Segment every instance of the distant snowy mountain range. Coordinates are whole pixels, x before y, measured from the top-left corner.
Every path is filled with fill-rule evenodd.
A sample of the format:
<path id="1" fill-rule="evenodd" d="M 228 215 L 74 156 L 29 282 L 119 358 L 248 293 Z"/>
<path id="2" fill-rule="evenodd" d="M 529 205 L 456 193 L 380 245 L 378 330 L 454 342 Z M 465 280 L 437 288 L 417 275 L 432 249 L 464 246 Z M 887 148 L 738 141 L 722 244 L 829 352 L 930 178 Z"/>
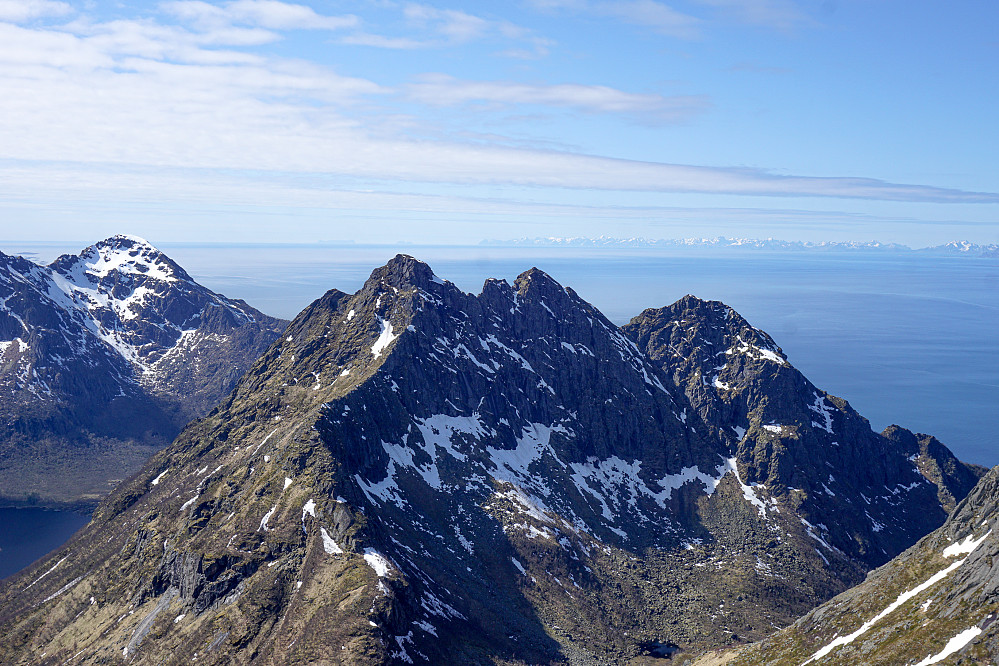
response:
<path id="1" fill-rule="evenodd" d="M 484 240 L 479 244 L 491 246 L 578 247 L 665 248 L 690 247 L 734 248 L 753 248 L 775 250 L 842 251 L 869 251 L 999 258 L 999 244 L 980 245 L 969 241 L 952 241 L 943 245 L 914 249 L 905 245 L 893 243 L 850 241 L 791 241 L 774 239 L 730 238 L 722 236 L 714 238 L 651 239 L 639 237 L 621 238 L 601 236 L 596 238 L 580 237 L 540 237 L 509 240 Z"/>

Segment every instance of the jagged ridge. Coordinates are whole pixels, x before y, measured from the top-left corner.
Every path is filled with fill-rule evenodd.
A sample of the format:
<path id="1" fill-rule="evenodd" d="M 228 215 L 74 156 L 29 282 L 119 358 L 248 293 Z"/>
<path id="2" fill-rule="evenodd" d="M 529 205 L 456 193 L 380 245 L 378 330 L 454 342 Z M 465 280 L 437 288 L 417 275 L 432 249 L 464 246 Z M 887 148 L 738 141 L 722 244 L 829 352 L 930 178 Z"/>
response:
<path id="1" fill-rule="evenodd" d="M 838 431 L 847 417 L 824 403 L 810 411 L 815 395 L 782 396 L 789 413 L 767 412 L 767 404 L 695 403 L 684 391 L 694 376 L 675 378 L 641 348 L 679 327 L 649 325 L 638 345 L 577 295 L 534 268 L 512 284 L 490 280 L 478 296 L 465 294 L 410 257 L 400 256 L 378 270 L 354 296 L 333 290 L 301 313 L 210 416 L 186 429 L 179 439 L 104 503 L 91 526 L 65 548 L 3 588 L 4 662 L 21 663 L 43 652 L 60 659 L 82 649 L 88 660 L 127 658 L 137 664 L 198 654 L 200 663 L 319 663 L 338 645 L 345 660 L 361 663 L 624 663 L 638 656 L 699 649 L 762 636 L 862 577 L 870 549 L 851 548 L 849 541 L 872 530 L 870 525 L 825 530 L 806 521 L 817 483 L 801 475 L 802 487 L 788 488 L 784 474 L 761 475 L 760 448 L 779 466 L 816 432 Z M 780 387 L 786 360 L 769 338 L 718 306 L 688 299 L 680 308 L 723 313 L 733 328 L 717 335 L 731 367 L 717 370 L 732 394 L 766 390 L 768 377 Z M 937 490 L 907 465 L 918 485 L 894 496 L 900 511 L 940 511 Z M 730 408 L 747 432 L 736 439 L 725 415 Z M 771 432 L 761 419 L 773 413 L 789 431 Z M 903 537 L 871 541 L 888 550 Z M 866 476 L 841 481 L 865 490 Z M 888 522 L 881 529 L 905 535 L 904 528 Z M 30 591 L 24 586 L 56 564 Z"/>

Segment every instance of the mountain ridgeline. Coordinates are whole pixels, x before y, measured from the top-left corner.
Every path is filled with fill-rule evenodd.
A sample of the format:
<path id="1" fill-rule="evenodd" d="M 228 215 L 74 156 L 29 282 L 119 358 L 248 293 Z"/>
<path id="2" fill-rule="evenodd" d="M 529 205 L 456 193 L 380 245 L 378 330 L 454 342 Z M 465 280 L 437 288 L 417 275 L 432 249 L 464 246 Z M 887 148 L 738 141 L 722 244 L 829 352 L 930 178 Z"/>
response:
<path id="1" fill-rule="evenodd" d="M 142 239 L 117 235 L 83 250 L 80 255 L 63 255 L 47 266 L 0 253 L 0 495 L 6 501 L 51 504 L 96 503 L 116 483 L 137 470 L 149 456 L 172 441 L 190 419 L 206 414 L 233 387 L 240 376 L 278 336 L 286 323 L 266 316 L 241 301 L 225 298 L 196 283 L 178 264 Z"/>
<path id="2" fill-rule="evenodd" d="M 90 663 L 262 663 L 644 664 L 762 638 L 852 585 L 944 522 L 949 509 L 969 492 L 983 470 L 959 462 L 940 443 L 897 427 L 878 435 L 846 402 L 815 387 L 792 367 L 774 341 L 723 304 L 687 297 L 667 308 L 647 311 L 620 329 L 571 290 L 534 268 L 514 281 L 488 280 L 479 295 L 464 293 L 412 257 L 400 255 L 375 271 L 356 295 L 331 290 L 301 313 L 210 414 L 192 425 L 102 503 L 91 524 L 65 546 L 4 585 L 0 594 L 0 662 L 14 664 L 59 663 L 74 655 Z"/>

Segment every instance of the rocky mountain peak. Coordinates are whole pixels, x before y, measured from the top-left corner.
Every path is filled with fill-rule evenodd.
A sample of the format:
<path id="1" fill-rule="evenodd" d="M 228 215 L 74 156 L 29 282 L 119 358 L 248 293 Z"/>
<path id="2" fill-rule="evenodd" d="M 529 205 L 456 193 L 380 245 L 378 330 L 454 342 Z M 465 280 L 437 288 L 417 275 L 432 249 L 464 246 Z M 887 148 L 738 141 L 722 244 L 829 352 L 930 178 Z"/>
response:
<path id="1" fill-rule="evenodd" d="M 744 467 L 744 480 L 762 485 L 779 498 L 798 498 L 798 512 L 807 523 L 809 534 L 870 565 L 881 565 L 905 545 L 943 520 L 954 498 L 968 492 L 979 473 L 942 453 L 924 455 L 925 464 L 918 464 L 919 446 L 899 436 L 892 440 L 871 431 L 869 423 L 845 401 L 817 388 L 790 363 L 772 338 L 724 304 L 687 296 L 669 307 L 646 310 L 622 330 L 673 379 L 715 437 L 730 443 Z M 896 501 L 903 492 L 910 495 L 912 504 L 923 507 L 907 515 Z M 850 485 L 840 485 L 845 473 L 851 477 Z M 886 529 L 893 522 L 898 529 Z"/>
<path id="2" fill-rule="evenodd" d="M 409 255 L 403 254 L 398 254 L 383 266 L 374 270 L 365 286 L 378 284 L 382 284 L 400 289 L 408 287 L 426 288 L 431 284 L 443 284 L 443 280 L 435 275 L 429 265 Z"/>
<path id="3" fill-rule="evenodd" d="M 49 266 L 71 281 L 78 282 L 84 277 L 90 282 L 102 282 L 112 276 L 120 279 L 129 277 L 144 278 L 166 282 L 174 282 L 180 280 L 191 281 L 190 276 L 175 262 L 147 241 L 137 236 L 123 235 L 115 235 L 86 248 L 78 255 L 62 255 Z"/>
<path id="4" fill-rule="evenodd" d="M 561 306 L 569 302 L 567 298 L 571 291 L 563 286 L 548 274 L 538 268 L 534 267 L 518 275 L 514 282 L 514 287 L 519 297 L 540 302 L 551 301 L 553 306 L 557 305 Z"/>
<path id="5" fill-rule="evenodd" d="M 93 476 L 98 487 L 83 479 L 88 500 L 107 491 L 108 478 L 121 480 L 123 469 L 133 468 L 155 449 L 168 443 L 190 417 L 203 415 L 227 392 L 252 361 L 272 342 L 285 323 L 262 314 L 241 301 L 227 298 L 200 285 L 169 257 L 139 237 L 118 235 L 91 245 L 76 255 L 63 255 L 46 267 L 4 255 L 0 269 L 0 417 L 9 408 L 10 420 L 0 430 L 0 446 L 20 462 L 0 470 L 5 492 L 14 498 L 31 492 L 48 500 L 81 499 L 63 492 L 56 478 L 27 478 L 15 471 L 31 464 L 18 456 L 55 457 L 57 468 L 78 457 L 80 448 L 96 439 L 122 449 L 96 454 L 90 458 L 125 456 L 129 462 L 109 472 L 80 461 L 71 464 L 77 477 Z M 41 442 L 55 443 L 29 455 Z"/>
<path id="6" fill-rule="evenodd" d="M 779 364 L 787 362 L 782 351 L 768 334 L 754 327 L 734 309 L 718 301 L 706 301 L 691 295 L 686 295 L 670 307 L 659 310 L 647 310 L 635 320 L 640 322 L 645 318 L 659 322 L 666 318 L 672 325 L 685 331 L 685 348 L 696 354 L 703 362 L 713 353 L 716 357 L 720 347 L 726 347 L 725 352 L 730 355 L 736 353 L 746 354 Z"/>

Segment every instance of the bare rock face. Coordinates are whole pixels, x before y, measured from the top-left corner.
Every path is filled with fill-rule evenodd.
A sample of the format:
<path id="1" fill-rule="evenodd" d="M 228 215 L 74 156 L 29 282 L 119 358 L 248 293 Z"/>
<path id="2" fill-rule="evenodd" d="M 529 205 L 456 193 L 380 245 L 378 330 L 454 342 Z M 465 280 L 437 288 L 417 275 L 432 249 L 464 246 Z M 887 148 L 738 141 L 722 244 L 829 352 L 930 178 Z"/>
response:
<path id="1" fill-rule="evenodd" d="M 675 306 L 682 316 L 645 316 L 622 331 L 572 291 L 534 268 L 513 282 L 487 280 L 480 295 L 465 294 L 420 262 L 402 254 L 377 270 L 355 295 L 332 290 L 301 313 L 212 413 L 192 425 L 101 505 L 91 524 L 61 550 L 5 584 L 0 593 L 0 662 L 56 663 L 74 655 L 93 663 L 261 663 L 637 664 L 761 638 L 861 579 L 873 562 L 895 555 L 945 520 L 937 486 L 914 470 L 908 449 L 872 433 L 845 403 L 822 394 L 791 368 L 774 343 L 723 306 L 688 299 Z M 882 515 L 883 495 L 914 524 Z M 677 366 L 656 350 L 675 347 L 682 354 Z"/>
<path id="2" fill-rule="evenodd" d="M 145 241 L 130 236 L 115 236 L 85 249 L 80 255 L 63 255 L 47 267 L 0 253 L 0 495 L 8 501 L 55 503 L 95 502 L 160 448 L 169 443 L 190 419 L 204 415 L 231 390 L 244 371 L 278 336 L 285 323 L 268 317 L 241 302 L 223 297 L 194 282 L 181 267 Z"/>
<path id="3" fill-rule="evenodd" d="M 953 512 L 961 498 L 965 497 L 980 479 L 988 470 L 983 467 L 959 461 L 948 448 L 931 435 L 919 433 L 915 434 L 898 425 L 892 425 L 880 433 L 906 454 L 908 459 L 914 461 L 921 474 L 936 485 L 941 506 L 949 513 Z"/>
<path id="4" fill-rule="evenodd" d="M 846 401 L 818 389 L 793 367 L 769 335 L 756 329 L 727 305 L 687 296 L 667 308 L 645 311 L 622 329 L 671 376 L 715 434 L 737 449 L 747 483 L 763 485 L 772 493 L 796 506 L 796 511 L 817 541 L 816 546 L 827 555 L 830 545 L 869 567 L 881 565 L 942 523 L 957 499 L 966 495 L 986 470 L 961 463 L 935 439 L 921 443 L 909 432 L 895 426 L 878 435 Z"/>

